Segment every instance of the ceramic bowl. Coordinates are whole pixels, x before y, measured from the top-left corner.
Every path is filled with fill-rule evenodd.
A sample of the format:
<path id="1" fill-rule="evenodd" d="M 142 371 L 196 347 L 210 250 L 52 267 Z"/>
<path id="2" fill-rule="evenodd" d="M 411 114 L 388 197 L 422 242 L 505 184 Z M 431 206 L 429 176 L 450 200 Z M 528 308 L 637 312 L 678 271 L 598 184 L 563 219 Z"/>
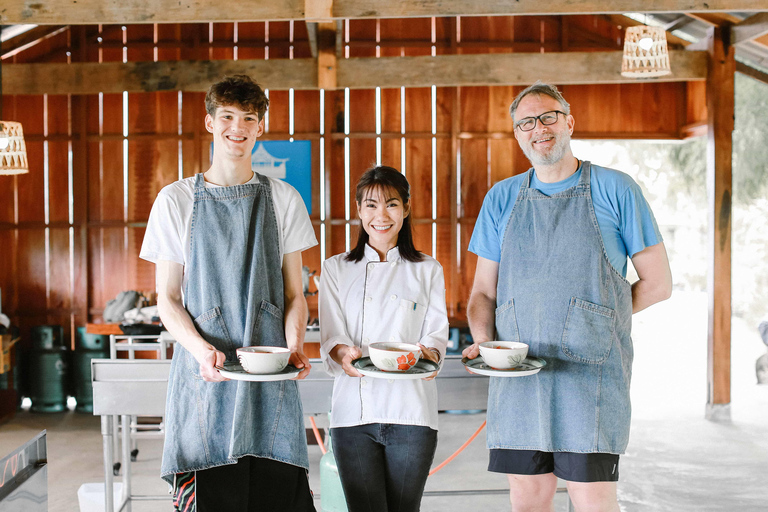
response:
<path id="1" fill-rule="evenodd" d="M 529 347 L 526 343 L 507 341 L 488 341 L 480 344 L 479 349 L 485 363 L 494 369 L 504 370 L 513 368 L 520 365 L 526 357 L 528 352 Z"/>
<path id="2" fill-rule="evenodd" d="M 236 349 L 237 356 L 241 366 L 247 372 L 253 374 L 271 374 L 280 372 L 287 366 L 290 355 L 290 350 L 282 347 L 258 346 L 249 346 Z"/>
<path id="3" fill-rule="evenodd" d="M 368 348 L 371 361 L 376 367 L 383 371 L 394 372 L 403 372 L 408 370 L 417 363 L 421 355 L 421 351 L 417 345 L 407 343 L 391 342 L 379 342 L 370 344 Z"/>

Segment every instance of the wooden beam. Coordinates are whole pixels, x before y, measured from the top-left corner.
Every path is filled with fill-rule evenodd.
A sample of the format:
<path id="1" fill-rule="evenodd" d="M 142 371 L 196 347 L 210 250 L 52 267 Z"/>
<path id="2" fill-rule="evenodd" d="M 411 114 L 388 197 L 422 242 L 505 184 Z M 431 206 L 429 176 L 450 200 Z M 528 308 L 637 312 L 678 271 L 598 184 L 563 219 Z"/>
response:
<path id="1" fill-rule="evenodd" d="M 475 0 L 386 0 L 336 0 L 332 3 L 328 0 L 257 0 L 229 4 L 224 9 L 219 2 L 203 0 L 155 0 L 151 2 L 129 2 L 119 0 L 3 0 L 3 7 L 0 11 L 0 24 L 36 24 L 40 25 L 144 23 L 193 23 L 305 19 L 316 21 L 325 17 L 328 9 L 333 19 L 395 18 L 465 16 L 539 15 L 571 14 L 575 15 L 636 12 L 639 6 L 635 0 L 552 0 L 545 2 L 538 0 L 490 0 L 479 2 Z M 765 0 L 648 0 L 642 4 L 642 13 L 675 12 L 683 13 L 754 12 L 765 10 Z"/>
<path id="2" fill-rule="evenodd" d="M 763 72 L 745 64 L 741 62 L 736 62 L 736 71 L 768 85 L 768 73 Z"/>
<path id="3" fill-rule="evenodd" d="M 0 58 L 8 58 L 23 50 L 28 48 L 44 40 L 59 34 L 69 28 L 65 26 L 41 26 L 34 28 L 8 40 L 2 43 L 2 50 L 0 53 Z"/>
<path id="4" fill-rule="evenodd" d="M 81 63 L 12 64 L 4 66 L 3 87 L 6 94 L 83 94 L 131 92 L 151 92 L 177 90 L 188 92 L 205 92 L 212 82 L 225 75 L 247 74 L 258 78 L 259 82 L 272 89 L 314 89 L 317 82 L 317 70 L 315 59 L 280 59 L 276 60 L 200 61 L 188 61 Z"/>
<path id="5" fill-rule="evenodd" d="M 564 85 L 572 84 L 636 83 L 640 80 L 626 78 L 620 75 L 622 51 L 609 52 L 516 53 L 498 54 L 449 55 L 418 57 L 367 58 L 345 59 L 338 62 L 338 87 L 364 88 L 408 86 L 412 87 L 490 85 L 529 85 L 539 79 L 543 81 Z M 705 79 L 707 66 L 706 54 L 702 52 L 671 51 L 670 57 L 673 74 L 653 81 L 688 81 Z"/>
<path id="6" fill-rule="evenodd" d="M 732 44 L 738 44 L 756 39 L 764 35 L 768 34 L 768 12 L 761 12 L 750 17 L 731 27 L 731 40 Z"/>
<path id="7" fill-rule="evenodd" d="M 81 63 L 10 64 L 4 66 L 3 89 L 7 94 L 83 94 L 131 92 L 150 92 L 176 90 L 197 92 L 206 91 L 212 80 L 227 74 L 250 74 L 272 90 L 299 89 L 318 89 L 319 66 L 324 66 L 323 88 L 332 89 L 333 63 L 327 60 L 303 59 L 273 59 L 269 60 L 208 61 L 188 61 Z M 599 84 L 636 83 L 642 80 L 624 78 L 620 73 L 622 52 L 565 52 L 555 53 L 449 55 L 408 57 L 340 59 L 336 63 L 336 86 L 340 88 L 411 87 L 473 85 L 528 85 L 539 79 L 559 84 Z M 706 79 L 707 57 L 705 52 L 671 51 L 670 56 L 673 73 L 666 77 L 646 81 L 693 81 Z M 324 59 L 335 56 L 330 49 Z"/>
<path id="8" fill-rule="evenodd" d="M 707 24 L 711 26 L 720 26 L 728 24 L 734 24 L 740 22 L 742 19 L 727 13 L 718 13 L 710 11 L 704 12 L 692 12 L 686 13 L 689 17 Z"/>
<path id="9" fill-rule="evenodd" d="M 730 32 L 728 27 L 712 27 L 708 33 L 709 72 L 706 84 L 707 110 L 707 175 L 709 202 L 708 343 L 708 377 L 706 418 L 730 420 L 731 380 L 731 239 L 732 213 L 732 134 L 734 127 L 734 100 L 735 46 L 728 44 Z"/>
<path id="10" fill-rule="evenodd" d="M 311 55 L 313 58 L 317 58 L 318 52 L 317 46 L 317 42 L 318 22 L 311 22 L 307 21 L 306 24 Z"/>
<path id="11" fill-rule="evenodd" d="M 692 22 L 693 20 L 692 18 L 684 15 L 681 15 L 671 22 L 668 23 L 662 27 L 666 32 L 670 32 L 681 28 L 686 25 Z"/>
<path id="12" fill-rule="evenodd" d="M 335 90 L 337 87 L 337 52 L 336 48 L 337 36 L 337 26 L 335 21 L 318 23 L 318 31 L 317 35 L 318 41 L 317 74 L 317 84 L 318 88 L 328 90 Z"/>
<path id="13" fill-rule="evenodd" d="M 304 17 L 308 20 L 320 22 L 327 22 L 333 20 L 333 0 L 304 0 Z"/>

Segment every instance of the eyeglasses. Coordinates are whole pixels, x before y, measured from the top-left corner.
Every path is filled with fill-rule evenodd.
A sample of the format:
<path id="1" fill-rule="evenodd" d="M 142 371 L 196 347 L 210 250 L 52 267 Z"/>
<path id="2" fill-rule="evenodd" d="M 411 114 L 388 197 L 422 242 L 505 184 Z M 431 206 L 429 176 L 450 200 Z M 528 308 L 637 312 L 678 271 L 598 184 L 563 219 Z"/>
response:
<path id="1" fill-rule="evenodd" d="M 535 128 L 537 120 L 543 125 L 554 125 L 558 120 L 558 114 L 567 115 L 566 113 L 558 110 L 552 110 L 544 113 L 538 116 L 528 117 L 524 118 L 515 124 L 515 128 L 519 128 L 520 130 L 525 132 L 533 130 Z"/>

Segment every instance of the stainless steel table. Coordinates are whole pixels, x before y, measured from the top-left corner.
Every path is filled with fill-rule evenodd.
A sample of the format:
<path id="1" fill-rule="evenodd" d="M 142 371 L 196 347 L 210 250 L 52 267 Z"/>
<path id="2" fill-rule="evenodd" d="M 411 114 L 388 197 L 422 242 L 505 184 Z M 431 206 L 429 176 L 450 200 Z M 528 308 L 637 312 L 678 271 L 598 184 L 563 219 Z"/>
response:
<path id="1" fill-rule="evenodd" d="M 114 421 L 116 416 L 121 416 L 123 425 L 129 425 L 131 416 L 163 416 L 171 360 L 143 360 L 93 359 L 92 363 L 93 405 L 94 415 L 101 416 L 104 456 L 105 492 L 105 512 L 130 510 L 130 500 L 170 500 L 169 496 L 142 496 L 131 494 L 130 428 L 122 428 L 123 501 L 115 508 L 113 486 L 114 476 L 112 470 L 115 451 Z M 459 356 L 448 356 L 436 380 L 438 391 L 438 409 L 443 410 L 465 410 L 486 409 L 488 386 L 487 377 L 470 374 L 464 369 Z M 330 411 L 333 382 L 333 378 L 324 371 L 322 361 L 313 358 L 311 374 L 305 379 L 298 382 L 305 415 L 324 415 Z"/>

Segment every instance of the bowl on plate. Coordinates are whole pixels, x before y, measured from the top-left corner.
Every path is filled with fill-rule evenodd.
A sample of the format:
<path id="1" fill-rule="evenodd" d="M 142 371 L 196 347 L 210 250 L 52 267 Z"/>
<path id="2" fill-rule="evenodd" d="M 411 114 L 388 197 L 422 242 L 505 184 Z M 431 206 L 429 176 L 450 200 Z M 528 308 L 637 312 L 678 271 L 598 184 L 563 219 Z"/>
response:
<path id="1" fill-rule="evenodd" d="M 504 370 L 511 369 L 518 366 L 523 362 L 527 355 L 529 347 L 527 344 L 521 342 L 505 341 L 490 341 L 479 344 L 479 349 L 484 361 L 493 369 Z"/>
<path id="2" fill-rule="evenodd" d="M 376 367 L 383 371 L 392 372 L 405 372 L 414 366 L 418 361 L 421 356 L 421 349 L 416 345 L 407 343 L 393 342 L 379 342 L 370 344 L 368 348 L 371 361 Z"/>
<path id="3" fill-rule="evenodd" d="M 290 356 L 290 350 L 283 347 L 259 346 L 249 346 L 236 349 L 237 356 L 241 366 L 247 373 L 256 374 L 271 374 L 280 372 L 287 366 Z"/>

